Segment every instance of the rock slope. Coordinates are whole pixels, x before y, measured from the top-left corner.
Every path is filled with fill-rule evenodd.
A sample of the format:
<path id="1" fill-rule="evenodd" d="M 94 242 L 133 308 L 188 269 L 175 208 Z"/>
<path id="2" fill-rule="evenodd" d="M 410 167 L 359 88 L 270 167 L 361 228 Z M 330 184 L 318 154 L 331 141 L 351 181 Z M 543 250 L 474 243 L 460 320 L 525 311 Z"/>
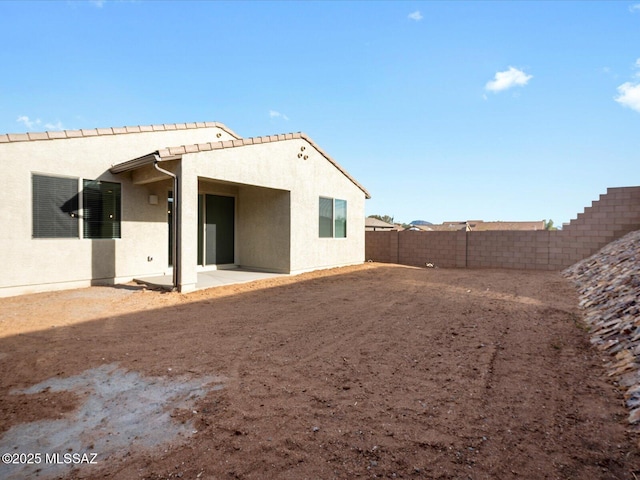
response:
<path id="1" fill-rule="evenodd" d="M 580 297 L 580 305 L 584 312 L 584 319 L 590 330 L 591 343 L 611 357 L 607 365 L 608 375 L 623 389 L 627 407 L 630 409 L 629 423 L 634 426 L 634 430 L 640 430 L 640 231 L 634 231 L 607 245 L 597 253 L 567 268 L 563 274 L 576 284 Z"/>

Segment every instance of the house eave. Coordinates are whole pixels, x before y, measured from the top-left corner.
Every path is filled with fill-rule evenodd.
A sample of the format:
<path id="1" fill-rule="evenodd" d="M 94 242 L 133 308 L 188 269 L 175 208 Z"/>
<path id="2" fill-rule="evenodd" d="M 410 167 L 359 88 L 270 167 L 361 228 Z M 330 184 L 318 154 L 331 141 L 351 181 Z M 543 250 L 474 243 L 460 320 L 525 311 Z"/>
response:
<path id="1" fill-rule="evenodd" d="M 68 130 L 37 132 L 0 134 L 0 144 L 5 143 L 68 139 L 99 136 L 155 132 L 209 128 L 215 127 L 220 129 L 227 133 L 233 138 L 238 139 L 241 137 L 225 125 L 219 122 L 194 122 L 190 123 L 160 124 L 118 127 L 99 128 L 76 130 Z"/>
<path id="2" fill-rule="evenodd" d="M 185 155 L 195 153 L 256 145 L 260 145 L 268 143 L 300 139 L 305 141 L 364 193 L 366 199 L 372 198 L 367 190 L 339 164 L 321 148 L 307 135 L 301 132 L 294 133 L 282 134 L 259 137 L 240 138 L 238 139 L 170 147 L 164 148 L 138 158 L 111 166 L 110 172 L 116 174 L 135 170 L 153 163 L 160 158 L 162 161 L 173 160 L 179 160 Z"/>
<path id="3" fill-rule="evenodd" d="M 113 174 L 116 174 L 133 171 L 141 168 L 145 166 L 154 164 L 158 158 L 160 152 L 156 151 L 149 154 L 139 157 L 135 159 L 120 163 L 112 166 L 109 171 Z M 183 157 L 180 155 L 166 155 L 162 157 L 162 161 L 173 160 L 179 160 Z"/>

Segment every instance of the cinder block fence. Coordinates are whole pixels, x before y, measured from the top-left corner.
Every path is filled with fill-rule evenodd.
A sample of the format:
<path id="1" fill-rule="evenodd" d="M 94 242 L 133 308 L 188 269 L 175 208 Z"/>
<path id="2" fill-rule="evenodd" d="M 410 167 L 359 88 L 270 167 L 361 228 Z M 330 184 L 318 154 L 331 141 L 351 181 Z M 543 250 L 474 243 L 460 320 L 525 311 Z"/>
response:
<path id="1" fill-rule="evenodd" d="M 620 187 L 609 189 L 566 226 L 559 231 L 458 231 L 446 232 L 438 231 L 366 232 L 366 259 L 380 262 L 419 266 L 429 263 L 442 267 L 503 268 L 543 270 L 561 270 L 593 254 L 610 242 L 640 228 L 640 187 Z"/>

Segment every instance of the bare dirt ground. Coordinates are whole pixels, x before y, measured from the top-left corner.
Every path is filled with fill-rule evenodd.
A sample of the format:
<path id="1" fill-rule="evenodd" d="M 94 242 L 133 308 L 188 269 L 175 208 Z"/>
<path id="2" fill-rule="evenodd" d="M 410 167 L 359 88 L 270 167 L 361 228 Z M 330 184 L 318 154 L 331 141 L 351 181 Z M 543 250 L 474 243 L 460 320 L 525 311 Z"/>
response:
<path id="1" fill-rule="evenodd" d="M 187 295 L 105 287 L 0 299 L 0 452 L 48 451 L 97 453 L 97 465 L 52 465 L 53 457 L 25 471 L 5 465 L 4 477 L 57 478 L 319 479 L 382 478 L 437 479 L 640 479 L 640 455 L 635 434 L 628 433 L 622 397 L 605 375 L 599 354 L 590 346 L 572 287 L 557 273 L 492 270 L 423 269 L 377 264 L 358 266 L 219 288 Z"/>

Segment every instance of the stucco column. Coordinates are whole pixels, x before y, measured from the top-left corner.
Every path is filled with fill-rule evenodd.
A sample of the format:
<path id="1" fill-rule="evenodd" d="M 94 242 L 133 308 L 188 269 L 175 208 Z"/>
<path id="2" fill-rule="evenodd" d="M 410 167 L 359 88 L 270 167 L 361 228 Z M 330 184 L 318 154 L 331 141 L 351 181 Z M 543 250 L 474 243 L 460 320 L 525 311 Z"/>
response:
<path id="1" fill-rule="evenodd" d="M 178 233 L 178 253 L 180 264 L 178 276 L 178 288 L 180 292 L 187 293 L 195 290 L 197 281 L 197 273 L 196 269 L 197 263 L 198 227 L 198 180 L 197 175 L 189 170 L 189 161 L 182 159 L 178 171 L 178 200 L 177 204 L 179 228 Z"/>

